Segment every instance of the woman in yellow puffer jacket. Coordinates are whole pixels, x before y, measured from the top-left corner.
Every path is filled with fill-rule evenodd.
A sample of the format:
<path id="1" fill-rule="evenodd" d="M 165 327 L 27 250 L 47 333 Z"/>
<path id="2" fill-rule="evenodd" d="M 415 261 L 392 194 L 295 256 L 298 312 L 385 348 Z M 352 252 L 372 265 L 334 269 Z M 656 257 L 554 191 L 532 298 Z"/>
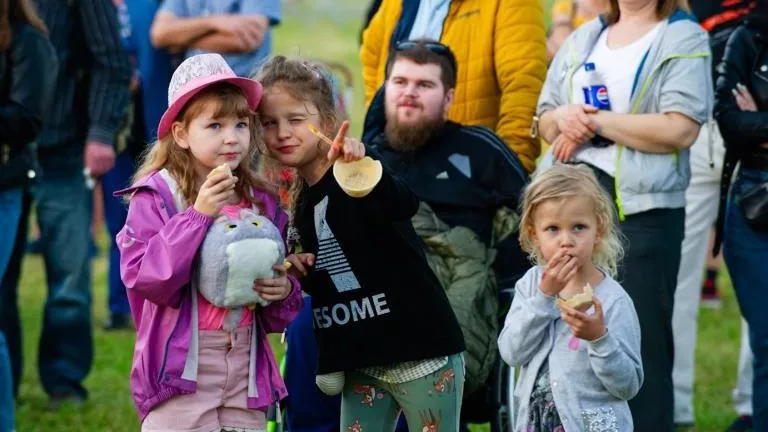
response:
<path id="1" fill-rule="evenodd" d="M 532 171 L 540 151 L 540 143 L 530 137 L 530 129 L 539 94 L 546 74 L 547 62 L 546 40 L 542 0 L 450 0 L 440 31 L 439 41 L 451 47 L 458 61 L 458 77 L 454 103 L 449 112 L 449 119 L 466 125 L 483 125 L 495 131 L 518 156 L 528 171 Z M 392 36 L 404 12 L 402 0 L 384 0 L 363 35 L 361 57 L 367 106 L 385 79 L 385 66 L 389 55 Z M 432 6 L 436 11 L 446 2 L 422 0 L 428 4 L 418 5 L 420 13 Z M 437 39 L 427 34 L 430 39 Z"/>

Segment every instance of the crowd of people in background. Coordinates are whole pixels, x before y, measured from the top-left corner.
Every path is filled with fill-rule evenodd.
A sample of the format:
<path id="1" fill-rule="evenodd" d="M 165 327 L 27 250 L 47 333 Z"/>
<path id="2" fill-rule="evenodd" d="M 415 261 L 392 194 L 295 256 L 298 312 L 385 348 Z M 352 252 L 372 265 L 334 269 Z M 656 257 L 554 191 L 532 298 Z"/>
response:
<path id="1" fill-rule="evenodd" d="M 0 241 L 0 432 L 14 431 L 14 408 L 24 365 L 18 293 L 24 255 L 31 248 L 43 255 L 48 286 L 36 365 L 51 409 L 89 400 L 83 381 L 93 366 L 91 254 L 102 218 L 109 234 L 107 330 L 137 331 L 130 387 L 143 430 L 266 430 L 267 409 L 285 417 L 289 431 L 460 430 L 488 421 L 500 403 L 493 398 L 494 371 L 502 361 L 519 370 L 513 416 L 520 431 L 672 430 L 695 427 L 693 393 L 699 307 L 719 307 L 718 270 L 727 266 L 743 318 L 734 407 L 739 415 L 727 431 L 768 431 L 768 324 L 761 290 L 768 280 L 762 258 L 768 251 L 768 123 L 767 4 L 758 0 L 719 2 L 664 0 L 555 0 L 548 29 L 542 0 L 377 0 L 368 5 L 359 42 L 366 110 L 361 140 L 347 137 L 346 101 L 327 64 L 272 55 L 273 28 L 283 19 L 280 0 L 0 0 L 0 217 L 4 235 Z M 232 240 L 229 233 L 243 231 L 241 242 L 277 254 L 247 290 L 261 306 L 228 303 L 210 292 L 235 288 L 205 252 Z M 380 183 L 364 198 L 349 197 L 333 180 L 333 163 L 362 160 L 367 155 L 383 164 Z M 285 332 L 287 353 L 284 374 L 275 361 L 267 334 Z M 587 286 L 593 295 L 584 309 L 566 302 Z M 242 251 L 233 244 L 226 251 L 229 266 Z M 32 213 L 38 238 L 28 245 Z M 226 164 L 230 174 L 212 172 Z"/>

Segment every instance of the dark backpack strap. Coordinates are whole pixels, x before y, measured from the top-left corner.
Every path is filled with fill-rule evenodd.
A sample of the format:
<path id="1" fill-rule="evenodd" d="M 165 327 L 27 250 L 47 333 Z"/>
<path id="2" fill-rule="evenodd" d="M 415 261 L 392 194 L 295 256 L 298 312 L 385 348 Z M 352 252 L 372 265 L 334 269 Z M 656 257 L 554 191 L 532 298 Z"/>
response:
<path id="1" fill-rule="evenodd" d="M 366 113 L 363 127 L 362 142 L 371 145 L 376 137 L 384 132 L 386 123 L 384 86 L 382 85 L 376 92 Z"/>
<path id="2" fill-rule="evenodd" d="M 391 52 L 396 47 L 397 43 L 408 39 L 410 35 L 413 26 L 415 22 L 419 7 L 420 0 L 402 0 L 402 11 L 391 37 L 389 49 Z"/>

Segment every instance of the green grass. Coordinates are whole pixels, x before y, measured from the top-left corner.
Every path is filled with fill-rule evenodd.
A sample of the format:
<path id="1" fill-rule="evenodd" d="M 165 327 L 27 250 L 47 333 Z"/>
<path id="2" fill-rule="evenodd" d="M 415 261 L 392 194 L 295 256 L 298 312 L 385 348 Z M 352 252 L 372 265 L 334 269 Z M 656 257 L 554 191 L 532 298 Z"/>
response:
<path id="1" fill-rule="evenodd" d="M 25 368 L 17 412 L 17 427 L 20 432 L 35 431 L 138 431 L 138 423 L 130 396 L 128 380 L 133 348 L 133 333 L 105 333 L 99 328 L 106 316 L 106 264 L 103 254 L 93 264 L 94 297 L 93 316 L 95 336 L 95 358 L 93 370 L 84 383 L 90 392 L 90 398 L 83 408 L 65 407 L 56 413 L 46 412 L 47 398 L 37 378 L 36 360 L 46 286 L 42 260 L 35 256 L 26 258 L 20 289 L 20 297 L 25 343 Z M 366 2 L 351 0 L 295 0 L 284 4 L 285 20 L 275 35 L 275 51 L 282 54 L 302 56 L 306 58 L 339 61 L 351 67 L 355 78 L 355 100 L 352 108 L 353 134 L 359 135 L 363 109 L 358 50 L 358 31 Z M 696 407 L 698 431 L 722 431 L 735 415 L 730 402 L 730 393 L 735 381 L 739 334 L 739 312 L 727 278 L 723 276 L 724 309 L 716 311 L 703 310 L 700 319 L 699 345 L 697 355 Z M 484 426 L 477 426 L 475 432 L 487 430 Z"/>

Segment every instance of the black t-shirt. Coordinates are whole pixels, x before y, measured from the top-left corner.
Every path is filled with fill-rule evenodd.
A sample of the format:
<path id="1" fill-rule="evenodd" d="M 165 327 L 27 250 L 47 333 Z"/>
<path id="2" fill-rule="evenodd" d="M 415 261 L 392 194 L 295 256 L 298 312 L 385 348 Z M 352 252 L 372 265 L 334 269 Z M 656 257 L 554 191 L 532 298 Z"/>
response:
<path id="1" fill-rule="evenodd" d="M 442 286 L 427 263 L 422 243 L 409 221 L 418 209 L 418 201 L 411 191 L 385 168 L 381 181 L 367 197 L 353 198 L 344 193 L 329 170 L 318 183 L 307 189 L 300 195 L 296 218 L 302 251 L 316 254 L 315 266 L 304 280 L 302 286 L 312 297 L 315 332 L 319 348 L 318 374 L 425 359 L 458 353 L 465 349 L 462 333 Z M 369 149 L 369 153 L 374 159 L 380 157 Z"/>

